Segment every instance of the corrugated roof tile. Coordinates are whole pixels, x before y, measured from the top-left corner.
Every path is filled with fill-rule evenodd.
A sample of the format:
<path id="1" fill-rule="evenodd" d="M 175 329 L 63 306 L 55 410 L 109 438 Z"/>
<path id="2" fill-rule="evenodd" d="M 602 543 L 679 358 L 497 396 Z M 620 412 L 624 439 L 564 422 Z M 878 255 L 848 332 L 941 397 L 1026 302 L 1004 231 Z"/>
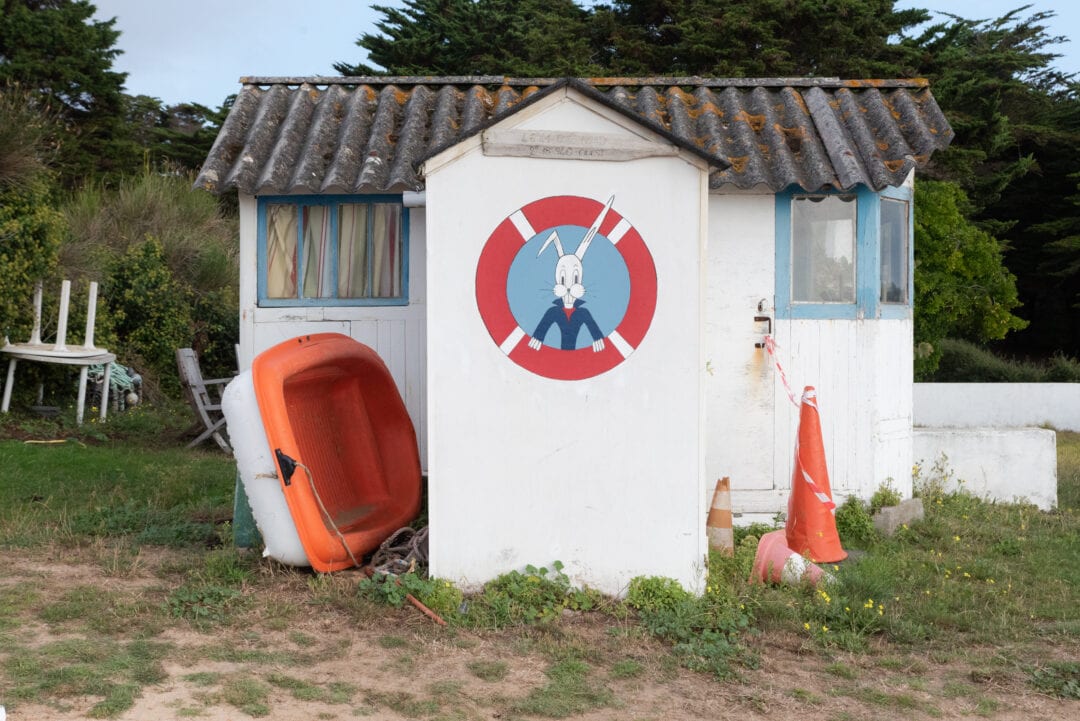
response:
<path id="1" fill-rule="evenodd" d="M 567 79 L 474 77 L 436 78 L 247 78 L 194 185 L 219 193 L 236 188 L 247 194 L 398 192 L 423 188 L 417 169 L 424 159 L 477 133 L 560 86 L 572 86 L 712 163 L 710 186 L 768 187 L 776 191 L 794 185 L 813 192 L 825 188 L 848 189 L 861 184 L 876 189 L 901 183 L 912 168 L 924 164 L 935 150 L 946 148 L 954 135 L 924 80 L 637 78 Z"/>

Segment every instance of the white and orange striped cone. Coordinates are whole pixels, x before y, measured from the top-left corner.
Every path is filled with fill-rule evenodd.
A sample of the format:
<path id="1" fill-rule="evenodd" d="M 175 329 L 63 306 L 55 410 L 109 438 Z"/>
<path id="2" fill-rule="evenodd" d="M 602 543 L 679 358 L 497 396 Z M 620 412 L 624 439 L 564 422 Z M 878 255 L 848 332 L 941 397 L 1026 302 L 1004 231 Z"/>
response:
<path id="1" fill-rule="evenodd" d="M 827 580 L 831 578 L 822 568 L 788 548 L 784 529 L 779 529 L 763 535 L 759 541 L 751 577 L 751 582 L 782 583 L 793 585 L 804 583 L 815 585 L 823 578 Z"/>
<path id="2" fill-rule="evenodd" d="M 717 480 L 710 510 L 707 519 L 706 528 L 710 549 L 728 556 L 734 556 L 733 520 L 732 516 L 730 492 L 730 480 L 727 476 Z"/>
<path id="3" fill-rule="evenodd" d="M 820 420 L 815 389 L 807 385 L 802 398 L 793 476 L 786 528 L 787 547 L 817 563 L 832 563 L 844 560 L 848 555 L 841 547 L 834 516 L 835 505 L 832 499 L 821 433 Z"/>

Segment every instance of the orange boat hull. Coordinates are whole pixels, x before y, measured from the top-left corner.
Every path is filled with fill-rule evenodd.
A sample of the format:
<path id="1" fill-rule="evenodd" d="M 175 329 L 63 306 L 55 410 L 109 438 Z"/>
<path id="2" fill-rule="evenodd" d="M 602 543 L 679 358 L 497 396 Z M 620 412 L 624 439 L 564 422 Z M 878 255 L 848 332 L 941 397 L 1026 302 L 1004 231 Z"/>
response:
<path id="1" fill-rule="evenodd" d="M 418 516 L 421 500 L 421 471 L 415 430 L 389 369 L 373 349 L 336 332 L 297 337 L 261 353 L 253 362 L 252 375 L 261 418 L 277 465 L 280 482 L 298 534 L 313 569 L 326 573 L 352 566 L 396 530 Z"/>

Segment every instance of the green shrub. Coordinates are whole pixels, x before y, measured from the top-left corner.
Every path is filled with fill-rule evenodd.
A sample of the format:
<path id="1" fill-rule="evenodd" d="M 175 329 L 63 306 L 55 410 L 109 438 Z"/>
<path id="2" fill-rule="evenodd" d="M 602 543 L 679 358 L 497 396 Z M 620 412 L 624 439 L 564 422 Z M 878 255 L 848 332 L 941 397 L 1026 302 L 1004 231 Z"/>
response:
<path id="1" fill-rule="evenodd" d="M 215 199 L 207 193 L 190 190 L 191 178 L 176 172 L 149 170 L 140 176 L 125 179 L 115 191 L 92 186 L 75 193 L 62 209 L 72 230 L 60 249 L 59 265 L 65 277 L 96 279 L 102 283 L 102 300 L 107 310 L 98 316 L 101 327 L 116 326 L 116 341 L 110 347 L 125 365 L 133 365 L 143 376 L 149 391 L 160 383 L 166 391 L 178 391 L 174 354 L 177 347 L 192 347 L 199 355 L 204 377 L 227 377 L 236 368 L 235 345 L 238 340 L 238 245 L 237 218 L 223 216 Z"/>
<path id="2" fill-rule="evenodd" d="M 898 505 L 902 500 L 899 491 L 892 487 L 891 481 L 887 481 L 881 484 L 871 497 L 869 504 L 869 512 L 871 516 L 883 508 Z"/>
<path id="3" fill-rule="evenodd" d="M 175 354 L 177 348 L 189 346 L 192 333 L 191 303 L 186 292 L 175 280 L 165 260 L 162 245 L 157 239 L 151 238 L 135 246 L 109 265 L 105 295 L 113 327 L 124 347 L 118 349 L 124 356 L 136 359 L 136 365 L 153 374 L 161 384 L 174 390 L 179 390 Z"/>
<path id="4" fill-rule="evenodd" d="M 361 596 L 399 608 L 404 605 L 407 595 L 411 595 L 445 620 L 452 621 L 459 611 L 463 598 L 462 592 L 450 582 L 435 578 L 427 578 L 411 572 L 396 576 L 385 574 L 379 574 L 361 580 L 358 585 L 358 591 Z"/>
<path id="5" fill-rule="evenodd" d="M 867 504 L 852 495 L 836 509 L 835 518 L 837 531 L 843 543 L 863 546 L 874 541 L 877 536 Z"/>
<path id="6" fill-rule="evenodd" d="M 594 591 L 574 587 L 567 576 L 562 572 L 563 564 L 556 560 L 550 570 L 546 567 L 526 566 L 524 573 L 515 571 L 504 574 L 486 584 L 481 593 L 469 599 L 467 621 L 470 625 L 497 628 L 512 625 L 522 625 L 548 623 L 560 617 L 564 610 L 590 610 L 596 607 L 600 596 Z"/>
<path id="7" fill-rule="evenodd" d="M 1046 363 L 1037 363 L 1008 359 L 968 341 L 953 339 L 945 339 L 938 342 L 940 357 L 936 371 L 928 379 L 935 382 L 981 382 L 985 383 L 1058 382 L 1080 382 L 1080 362 L 1059 354 Z"/>
<path id="8" fill-rule="evenodd" d="M 691 594 L 684 589 L 678 582 L 670 578 L 651 576 L 652 577 L 639 576 L 632 579 L 629 585 L 626 600 L 626 604 L 639 611 L 657 611 L 663 609 L 671 609 L 692 599 Z"/>
<path id="9" fill-rule="evenodd" d="M 6 335 L 15 342 L 28 340 L 33 319 L 33 290 L 36 282 L 49 276 L 56 264 L 57 252 L 65 229 L 63 217 L 49 205 L 49 190 L 43 180 L 34 180 L 18 186 L 0 187 L 0 337 Z"/>

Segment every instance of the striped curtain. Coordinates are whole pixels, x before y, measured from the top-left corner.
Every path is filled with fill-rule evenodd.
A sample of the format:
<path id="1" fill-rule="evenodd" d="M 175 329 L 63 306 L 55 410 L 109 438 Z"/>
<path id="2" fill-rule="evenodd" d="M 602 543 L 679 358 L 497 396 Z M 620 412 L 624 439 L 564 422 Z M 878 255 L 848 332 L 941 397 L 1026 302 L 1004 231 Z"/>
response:
<path id="1" fill-rule="evenodd" d="M 297 205 L 272 204 L 267 206 L 267 298 L 297 298 Z"/>
<path id="2" fill-rule="evenodd" d="M 339 207 L 338 290 L 338 298 L 359 298 L 366 297 L 368 293 L 367 274 L 367 232 L 370 206 L 366 204 L 344 204 Z"/>
<path id="3" fill-rule="evenodd" d="M 329 254 L 330 212 L 326 206 L 304 206 L 302 210 L 303 224 L 303 238 L 302 243 L 304 260 L 303 265 L 303 298 L 319 298 L 328 296 L 333 283 L 334 269 Z"/>
<path id="4" fill-rule="evenodd" d="M 374 204 L 373 209 L 372 289 L 371 296 L 378 298 L 390 298 L 401 296 L 401 267 L 400 206 L 391 204 Z"/>

